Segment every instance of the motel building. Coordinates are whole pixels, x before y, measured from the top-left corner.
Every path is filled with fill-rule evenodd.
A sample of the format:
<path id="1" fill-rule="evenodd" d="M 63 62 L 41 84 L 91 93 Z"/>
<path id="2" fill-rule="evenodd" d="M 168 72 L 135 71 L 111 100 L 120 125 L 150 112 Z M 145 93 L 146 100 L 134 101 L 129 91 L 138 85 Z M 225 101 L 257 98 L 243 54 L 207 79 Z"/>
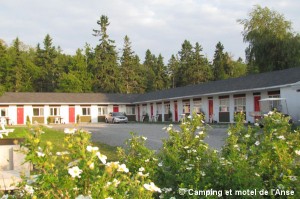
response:
<path id="1" fill-rule="evenodd" d="M 288 114 L 296 121 L 300 121 L 300 67 L 283 70 L 258 74 L 224 80 L 215 81 L 194 85 L 158 91 L 142 94 L 115 94 L 93 93 L 39 93 L 17 92 L 7 92 L 0 96 L 0 121 L 9 125 L 25 125 L 27 120 L 44 124 L 51 123 L 63 123 L 65 124 L 78 122 L 96 123 L 105 121 L 105 115 L 111 112 L 124 112 L 130 121 L 135 121 L 142 122 L 146 117 L 151 121 L 167 122 L 165 121 L 179 122 L 183 117 L 195 112 L 204 114 L 206 122 L 230 123 L 234 122 L 234 116 L 235 112 L 244 112 L 246 116 L 246 121 L 253 123 L 256 118 L 254 113 L 261 111 L 259 100 L 266 98 L 285 98 L 287 103 Z M 278 103 L 270 102 L 270 106 L 280 109 L 287 109 Z M 286 112 L 287 110 L 282 110 L 282 112 Z"/>

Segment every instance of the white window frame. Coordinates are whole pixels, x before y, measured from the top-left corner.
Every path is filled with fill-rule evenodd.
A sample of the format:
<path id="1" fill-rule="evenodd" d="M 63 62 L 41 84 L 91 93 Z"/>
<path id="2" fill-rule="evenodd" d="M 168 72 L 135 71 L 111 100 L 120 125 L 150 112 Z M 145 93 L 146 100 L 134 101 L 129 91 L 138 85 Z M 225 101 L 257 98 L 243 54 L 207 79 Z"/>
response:
<path id="1" fill-rule="evenodd" d="M 4 107 L 0 107 L 0 117 L 7 117 L 8 115 L 8 108 Z M 3 113 L 5 114 L 2 114 Z"/>
<path id="2" fill-rule="evenodd" d="M 91 107 L 81 107 L 82 112 L 82 116 L 91 116 Z"/>
<path id="3" fill-rule="evenodd" d="M 50 107 L 50 116 L 60 116 L 60 107 Z"/>
<path id="4" fill-rule="evenodd" d="M 183 102 L 182 104 L 183 108 L 183 113 L 185 114 L 190 113 L 190 103 L 188 100 L 187 102 Z"/>
<path id="5" fill-rule="evenodd" d="M 104 116 L 108 114 L 108 106 L 98 106 L 98 116 Z"/>
<path id="6" fill-rule="evenodd" d="M 126 115 L 135 115 L 135 106 L 126 106 Z"/>
<path id="7" fill-rule="evenodd" d="M 157 107 L 156 114 L 162 114 L 162 104 L 157 104 Z"/>
<path id="8" fill-rule="evenodd" d="M 246 97 L 238 97 L 234 98 L 234 111 L 237 112 L 246 112 Z"/>
<path id="9" fill-rule="evenodd" d="M 166 103 L 168 104 L 164 104 L 165 110 L 164 108 L 165 114 L 169 114 L 171 111 L 170 107 L 170 103 Z"/>
<path id="10" fill-rule="evenodd" d="M 272 99 L 269 103 L 269 110 L 273 110 L 274 108 L 278 111 L 280 112 L 282 111 L 282 107 L 281 100 L 276 101 L 272 101 Z M 280 94 L 272 94 L 274 95 L 269 95 L 269 98 L 280 98 Z"/>
<path id="11" fill-rule="evenodd" d="M 200 100 L 196 100 L 192 102 L 194 103 L 193 109 L 193 112 L 200 113 L 201 113 L 202 103 L 202 101 Z"/>
<path id="12" fill-rule="evenodd" d="M 229 98 L 221 98 L 223 99 L 219 99 L 219 112 L 229 112 Z"/>
<path id="13" fill-rule="evenodd" d="M 33 116 L 36 117 L 40 117 L 44 116 L 44 107 L 33 107 Z M 38 113 L 39 114 L 35 115 L 35 109 L 39 110 L 38 111 Z"/>

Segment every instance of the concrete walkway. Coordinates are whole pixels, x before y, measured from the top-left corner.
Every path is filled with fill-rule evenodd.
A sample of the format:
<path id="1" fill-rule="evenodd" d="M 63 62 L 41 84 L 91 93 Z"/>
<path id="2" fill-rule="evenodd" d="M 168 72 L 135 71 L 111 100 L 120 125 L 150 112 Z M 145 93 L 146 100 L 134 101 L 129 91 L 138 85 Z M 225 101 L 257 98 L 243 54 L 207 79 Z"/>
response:
<path id="1" fill-rule="evenodd" d="M 147 137 L 146 145 L 150 148 L 155 150 L 159 149 L 162 145 L 162 139 L 168 138 L 168 133 L 162 128 L 167 126 L 167 124 L 143 123 L 138 123 L 116 124 L 96 123 L 98 124 L 81 124 L 74 128 L 79 128 L 84 129 L 92 133 L 92 141 L 97 141 L 113 146 L 125 146 L 125 141 L 131 137 L 130 132 L 133 132 L 137 134 L 142 136 Z M 205 141 L 213 148 L 218 150 L 222 147 L 227 136 L 227 128 L 225 127 L 216 126 L 216 127 L 209 128 L 208 135 Z M 74 127 L 74 125 L 54 125 L 53 128 L 57 128 L 62 129 L 68 127 Z M 178 124 L 173 127 L 179 129 Z"/>

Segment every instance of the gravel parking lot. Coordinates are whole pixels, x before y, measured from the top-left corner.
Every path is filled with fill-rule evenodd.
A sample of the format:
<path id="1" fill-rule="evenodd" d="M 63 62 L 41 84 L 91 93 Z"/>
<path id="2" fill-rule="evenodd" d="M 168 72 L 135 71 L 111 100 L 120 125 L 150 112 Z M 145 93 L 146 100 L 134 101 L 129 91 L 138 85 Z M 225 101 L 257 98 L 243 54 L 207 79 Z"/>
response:
<path id="1" fill-rule="evenodd" d="M 168 138 L 168 133 L 162 128 L 168 125 L 166 124 L 158 124 L 138 123 L 116 124 L 112 124 L 100 123 L 98 124 L 82 124 L 78 127 L 92 132 L 92 141 L 99 141 L 107 144 L 113 146 L 125 146 L 125 141 L 131 137 L 130 132 L 136 133 L 137 135 L 141 135 L 147 137 L 146 143 L 148 147 L 155 150 L 159 149 L 162 145 L 162 139 Z M 225 127 L 220 127 L 219 126 L 215 127 L 209 128 L 208 135 L 205 140 L 212 148 L 219 149 L 221 148 L 227 135 L 226 130 L 228 129 Z M 57 126 L 57 128 L 71 127 L 69 126 L 63 125 L 65 126 Z M 174 125 L 174 127 L 179 129 L 179 125 Z"/>

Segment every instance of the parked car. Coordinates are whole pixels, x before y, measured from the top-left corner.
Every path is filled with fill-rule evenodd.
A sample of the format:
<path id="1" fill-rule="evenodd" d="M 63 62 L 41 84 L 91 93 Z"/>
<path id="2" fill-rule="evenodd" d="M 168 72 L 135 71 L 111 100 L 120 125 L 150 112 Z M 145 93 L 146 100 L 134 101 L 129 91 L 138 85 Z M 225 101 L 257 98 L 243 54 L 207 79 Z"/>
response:
<path id="1" fill-rule="evenodd" d="M 125 113 L 119 112 L 110 112 L 107 116 L 106 114 L 105 121 L 107 123 L 122 123 L 120 122 L 126 123 L 128 122 L 128 118 L 123 114 Z"/>

